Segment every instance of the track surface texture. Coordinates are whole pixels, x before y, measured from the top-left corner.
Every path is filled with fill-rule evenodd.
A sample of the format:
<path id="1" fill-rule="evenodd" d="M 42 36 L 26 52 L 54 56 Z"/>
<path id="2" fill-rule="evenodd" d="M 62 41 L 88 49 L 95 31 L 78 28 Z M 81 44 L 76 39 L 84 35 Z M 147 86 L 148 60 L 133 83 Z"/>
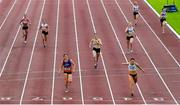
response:
<path id="1" fill-rule="evenodd" d="M 158 17 L 153 12 L 144 2 L 143 0 L 138 0 L 140 8 L 140 16 L 138 20 L 138 25 L 135 27 L 137 36 L 135 39 L 133 49 L 133 53 L 127 54 L 125 29 L 129 21 L 133 21 L 132 8 L 132 4 L 133 0 L 1 0 L 0 5 L 0 31 L 1 35 L 0 42 L 0 104 L 82 104 L 109 104 L 113 105 L 124 104 L 180 104 L 180 63 L 179 48 L 180 42 L 167 26 L 165 29 L 165 33 L 163 35 L 162 33 Z M 76 64 L 76 70 L 73 76 L 73 82 L 70 88 L 70 92 L 66 93 L 64 91 L 65 88 L 63 74 L 58 72 L 62 58 L 63 53 L 68 53 L 75 62 Z M 135 88 L 135 96 L 131 98 L 128 80 L 128 71 L 126 66 L 121 64 L 126 61 L 133 56 L 138 63 L 142 66 L 146 73 L 138 72 L 139 78 Z M 101 56 L 98 64 L 98 68 L 94 69 L 93 59 L 91 50 L 88 46 L 94 32 L 96 32 L 98 37 L 101 38 L 103 44 Z M 19 23 L 25 12 L 31 20 L 31 24 L 29 30 L 27 46 L 23 44 L 22 31 Z M 42 19 L 46 19 L 49 25 L 48 46 L 43 48 L 41 34 L 39 26 Z"/>

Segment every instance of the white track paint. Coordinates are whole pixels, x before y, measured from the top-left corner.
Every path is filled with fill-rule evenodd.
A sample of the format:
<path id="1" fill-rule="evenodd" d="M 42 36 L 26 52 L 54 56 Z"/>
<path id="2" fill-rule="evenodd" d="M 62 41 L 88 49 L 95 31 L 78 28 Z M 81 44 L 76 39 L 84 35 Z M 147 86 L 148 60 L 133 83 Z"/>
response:
<path id="1" fill-rule="evenodd" d="M 176 104 L 179 105 L 177 100 L 175 98 L 167 85 L 161 75 L 156 66 L 149 55 L 145 48 L 140 40 L 138 36 L 136 36 L 137 39 L 144 51 L 150 61 L 157 73 L 159 77 L 163 83 L 169 93 Z M 126 16 L 117 2 L 117 0 L 115 0 L 116 3 L 119 9 L 123 15 L 125 20 L 126 20 L 127 24 L 129 22 Z"/>
<path id="2" fill-rule="evenodd" d="M 74 0 L 72 0 L 73 11 L 74 23 L 74 28 L 76 40 L 76 44 L 77 56 L 78 62 L 79 74 L 80 78 L 79 76 L 80 82 L 81 98 L 82 104 L 82 105 L 86 104 L 84 102 L 84 95 L 83 91 L 82 80 L 81 67 L 80 55 L 79 52 L 80 54 L 79 49 L 79 43 L 77 29 L 77 23 L 76 19 L 77 21 L 76 16 L 75 7 Z"/>
<path id="3" fill-rule="evenodd" d="M 106 78 L 108 85 L 111 97 L 114 105 L 116 105 L 116 104 L 112 90 L 109 78 L 107 71 L 106 65 L 104 59 L 102 52 L 101 54 L 100 54 L 103 66 Z M 91 21 L 94 33 L 96 33 L 96 28 L 94 23 L 95 23 L 93 19 L 92 13 L 91 10 L 89 3 L 89 1 L 87 0 L 86 1 L 88 9 L 91 19 Z"/>
<path id="4" fill-rule="evenodd" d="M 104 59 L 102 52 L 101 55 L 100 53 L 103 65 L 104 70 L 106 77 L 106 78 L 108 85 L 111 96 L 112 100 L 114 105 L 116 105 L 116 104 L 112 90 L 109 78 L 107 71 L 107 70 Z"/>
<path id="5" fill-rule="evenodd" d="M 144 1 L 152 10 L 158 17 L 160 17 L 159 13 L 146 1 L 148 0 L 144 0 Z M 168 28 L 172 31 L 177 38 L 180 39 L 180 35 L 168 24 L 167 23 Z"/>
<path id="6" fill-rule="evenodd" d="M 58 4 L 57 9 L 57 14 L 56 18 L 57 16 L 56 25 L 56 32 L 55 43 L 54 56 L 53 70 L 53 75 L 52 88 L 51 101 L 51 105 L 53 105 L 54 95 L 55 79 L 56 69 L 57 52 L 57 42 L 58 40 L 57 41 L 58 37 L 59 30 L 58 32 L 59 28 L 59 24 L 58 26 L 59 22 L 59 13 L 60 9 L 59 11 L 60 5 L 60 0 L 58 0 L 57 6 Z"/>
<path id="7" fill-rule="evenodd" d="M 13 41 L 10 48 L 8 52 L 8 54 L 6 58 L 4 63 L 0 72 L 0 78 L 2 76 L 2 72 L 3 73 L 8 60 L 11 53 L 13 47 L 17 38 L 19 32 L 21 28 L 21 26 L 19 26 Z M 29 0 L 28 6 L 27 7 L 25 11 L 26 14 L 30 6 L 32 0 Z"/>
<path id="8" fill-rule="evenodd" d="M 124 51 L 121 44 L 119 38 L 118 40 L 117 34 L 112 23 L 107 11 L 104 4 L 102 0 L 101 0 L 104 10 L 109 22 L 111 27 L 113 31 L 119 46 L 120 47 L 122 48 L 122 49 L 121 49 L 124 57 L 126 61 L 127 62 L 128 62 L 127 58 L 125 54 L 125 51 Z M 140 88 L 138 84 L 136 84 L 136 85 L 143 100 L 144 104 L 147 104 L 145 99 Z"/>
<path id="9" fill-rule="evenodd" d="M 6 16 L 0 27 L 0 31 L 1 30 L 6 21 L 14 7 L 17 1 L 18 0 L 14 0 L 14 2 L 12 6 Z M 3 1 L 1 0 L 0 0 L 1 3 Z"/>
<path id="10" fill-rule="evenodd" d="M 141 14 L 140 12 L 140 15 L 143 20 L 152 32 L 161 44 L 172 58 L 174 61 L 178 66 L 179 68 L 180 66 L 180 64 L 179 63 L 169 50 L 161 40 L 155 32 L 148 23 L 145 19 Z M 132 6 L 133 4 L 131 1 L 131 0 L 128 1 L 131 3 Z M 159 16 L 159 15 L 158 14 L 158 16 Z M 178 36 L 179 36 L 179 35 L 178 34 Z"/>
<path id="11" fill-rule="evenodd" d="M 33 45 L 33 47 L 31 53 L 29 64 L 27 69 L 27 73 L 25 78 L 24 85 L 22 91 L 21 98 L 20 99 L 20 103 L 18 104 L 22 105 L 23 99 L 27 84 L 29 75 L 32 62 L 34 52 L 35 48 L 38 35 L 40 23 L 41 23 L 42 16 L 43 14 L 46 1 L 47 0 L 44 0 L 40 15 L 39 22 L 37 26 L 37 29 L 35 39 Z"/>

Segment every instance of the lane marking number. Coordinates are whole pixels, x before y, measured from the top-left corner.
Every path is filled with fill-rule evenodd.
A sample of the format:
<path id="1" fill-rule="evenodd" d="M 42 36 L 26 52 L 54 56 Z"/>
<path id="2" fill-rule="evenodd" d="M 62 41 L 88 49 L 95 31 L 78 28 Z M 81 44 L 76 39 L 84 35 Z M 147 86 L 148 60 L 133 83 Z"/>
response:
<path id="1" fill-rule="evenodd" d="M 92 99 L 95 101 L 102 101 L 104 99 L 101 97 L 93 97 Z"/>
<path id="2" fill-rule="evenodd" d="M 65 101 L 74 99 L 71 97 L 62 97 L 62 99 Z"/>
<path id="3" fill-rule="evenodd" d="M 126 101 L 129 101 L 133 99 L 129 97 L 124 97 L 122 98 Z"/>
<path id="4" fill-rule="evenodd" d="M 155 101 L 164 101 L 164 98 L 160 97 L 156 97 L 152 99 Z"/>
<path id="5" fill-rule="evenodd" d="M 12 100 L 12 97 L 1 97 L 0 100 L 3 101 L 7 101 Z"/>
<path id="6" fill-rule="evenodd" d="M 41 97 L 36 97 L 31 99 L 34 101 L 41 101 L 45 100 Z"/>

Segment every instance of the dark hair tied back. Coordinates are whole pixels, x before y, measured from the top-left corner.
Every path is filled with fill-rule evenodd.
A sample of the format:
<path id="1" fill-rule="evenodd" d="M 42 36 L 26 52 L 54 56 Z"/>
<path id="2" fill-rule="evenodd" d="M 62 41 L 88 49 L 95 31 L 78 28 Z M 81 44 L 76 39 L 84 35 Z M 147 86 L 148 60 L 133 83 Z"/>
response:
<path id="1" fill-rule="evenodd" d="M 135 58 L 131 58 L 130 61 L 135 60 Z"/>

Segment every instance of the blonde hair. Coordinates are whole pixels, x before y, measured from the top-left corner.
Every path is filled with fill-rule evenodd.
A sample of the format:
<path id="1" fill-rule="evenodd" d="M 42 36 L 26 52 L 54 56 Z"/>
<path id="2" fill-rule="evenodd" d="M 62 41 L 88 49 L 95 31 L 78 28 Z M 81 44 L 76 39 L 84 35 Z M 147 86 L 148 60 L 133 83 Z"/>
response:
<path id="1" fill-rule="evenodd" d="M 132 25 L 132 22 L 128 22 L 128 26 Z"/>

